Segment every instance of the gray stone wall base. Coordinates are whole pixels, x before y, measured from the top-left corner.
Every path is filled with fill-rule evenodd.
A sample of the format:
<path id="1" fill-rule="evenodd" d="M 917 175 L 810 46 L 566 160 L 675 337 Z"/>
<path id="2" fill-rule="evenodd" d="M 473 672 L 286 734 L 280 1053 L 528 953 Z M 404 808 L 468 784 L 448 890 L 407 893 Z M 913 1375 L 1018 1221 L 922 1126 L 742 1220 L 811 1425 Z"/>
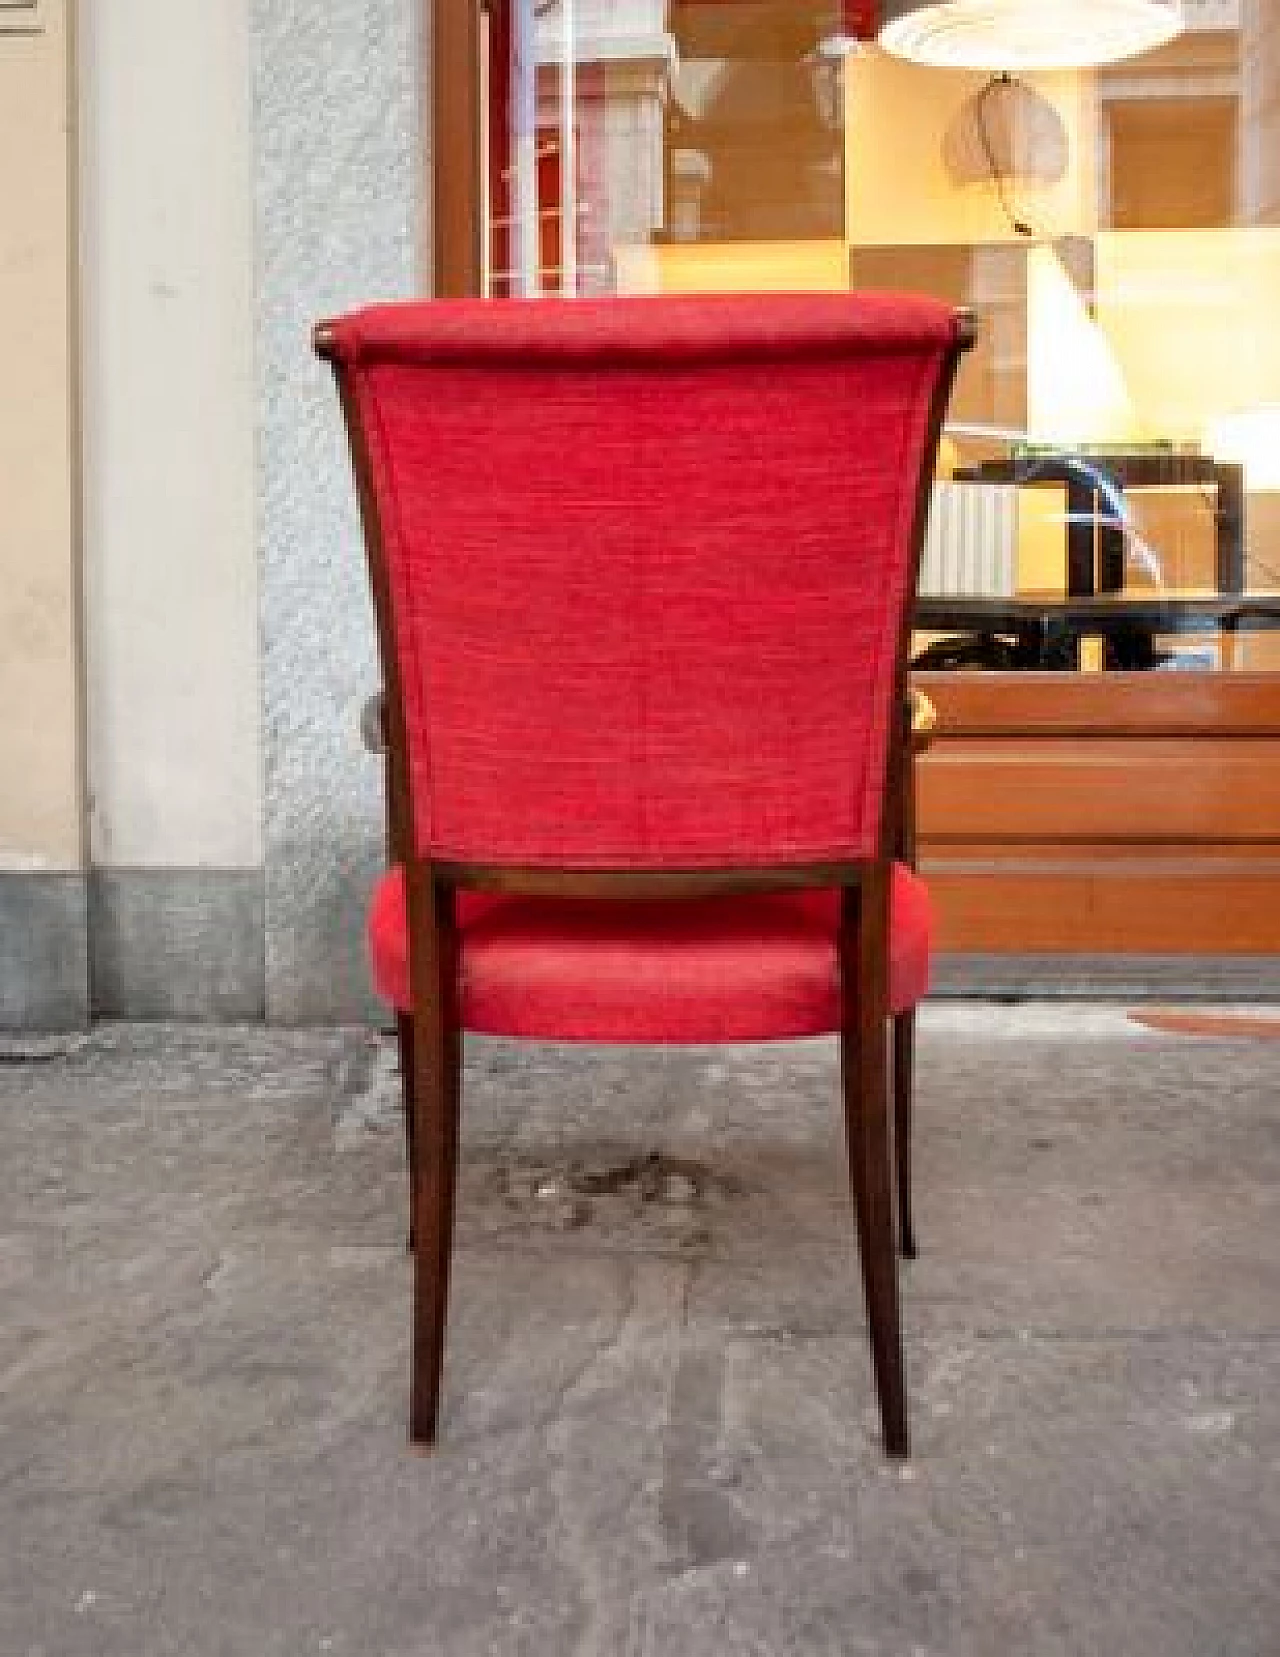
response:
<path id="1" fill-rule="evenodd" d="M 65 1031 L 86 1027 L 89 1017 L 88 924 L 86 879 L 82 873 L 33 873 L 0 871 L 0 936 L 5 941 L 0 953 L 0 1029 Z"/>
<path id="2" fill-rule="evenodd" d="M 1093 999 L 1164 999 L 1249 1002 L 1280 1001 L 1280 954 L 1263 956 L 1033 955 L 951 954 L 935 959 L 931 993 L 942 998 Z"/>
<path id="3" fill-rule="evenodd" d="M 376 816 L 358 840 L 349 836 L 337 845 L 319 836 L 308 839 L 297 837 L 279 843 L 267 872 L 267 918 L 266 951 L 269 1021 L 275 1024 L 386 1023 L 391 1015 L 373 995 L 365 942 L 368 902 L 374 884 L 387 863 L 382 821 Z M 370 760 L 368 768 L 380 777 L 380 769 Z"/>
<path id="4" fill-rule="evenodd" d="M 260 870 L 94 870 L 89 880 L 89 986 L 95 1016 L 222 1021 L 259 1020 L 266 1016 L 264 876 Z"/>
<path id="5" fill-rule="evenodd" d="M 295 846 L 279 867 L 292 873 L 275 891 L 270 926 L 263 871 L 95 870 L 91 874 L 0 872 L 0 1030 L 55 1031 L 85 1028 L 91 1016 L 222 1021 L 270 1021 L 284 1024 L 351 1022 L 387 1023 L 388 1013 L 372 994 L 364 942 L 367 901 L 384 856 L 380 834 L 336 854 L 331 846 Z M 1280 1002 L 1280 954 L 1264 956 L 943 955 L 935 962 L 933 994 L 940 998 Z M 267 990 L 272 951 L 278 950 L 269 1001 Z"/>

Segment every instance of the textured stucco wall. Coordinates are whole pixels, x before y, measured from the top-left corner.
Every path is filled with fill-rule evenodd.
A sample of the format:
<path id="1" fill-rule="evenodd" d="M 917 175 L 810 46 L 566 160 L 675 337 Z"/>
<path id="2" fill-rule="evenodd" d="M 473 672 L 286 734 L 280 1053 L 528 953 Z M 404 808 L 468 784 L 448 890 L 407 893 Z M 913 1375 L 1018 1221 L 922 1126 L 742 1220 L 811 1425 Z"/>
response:
<path id="1" fill-rule="evenodd" d="M 358 727 L 359 705 L 377 685 L 371 614 L 346 450 L 332 382 L 309 352 L 309 328 L 318 317 L 371 299 L 407 296 L 421 288 L 426 271 L 422 134 L 427 69 L 417 0 L 253 0 L 258 428 L 257 468 L 264 704 L 267 1016 L 284 1022 L 351 1018 L 371 1014 L 361 921 L 368 888 L 383 856 L 381 790 L 377 764 L 361 748 Z"/>

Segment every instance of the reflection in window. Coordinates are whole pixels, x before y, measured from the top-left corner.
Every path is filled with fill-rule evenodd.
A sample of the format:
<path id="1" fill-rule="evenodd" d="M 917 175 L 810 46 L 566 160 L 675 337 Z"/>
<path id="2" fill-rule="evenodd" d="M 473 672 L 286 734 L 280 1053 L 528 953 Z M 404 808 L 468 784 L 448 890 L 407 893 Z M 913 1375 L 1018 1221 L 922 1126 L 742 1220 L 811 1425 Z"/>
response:
<path id="1" fill-rule="evenodd" d="M 1254 0 L 1188 0 L 1189 29 L 1161 50 L 1097 71 L 1008 76 L 922 68 L 867 47 L 839 54 L 839 0 L 492 0 L 490 292 L 519 294 L 702 291 L 739 288 L 920 288 L 978 312 L 981 343 L 964 362 L 954 398 L 923 589 L 929 601 L 1031 607 L 1035 627 L 1076 628 L 1051 665 L 1279 667 L 1280 527 L 1280 156 L 1265 115 L 1280 102 L 1280 16 Z M 1069 607 L 1147 605 L 1139 633 L 1125 632 L 1136 610 L 1090 633 Z"/>
<path id="2" fill-rule="evenodd" d="M 843 229 L 843 116 L 840 65 L 824 45 L 832 36 L 835 19 L 831 8 L 797 5 L 785 0 L 692 0 L 672 8 L 672 25 L 678 53 L 665 126 L 668 190 L 667 234 L 674 240 L 779 240 L 839 237 Z"/>

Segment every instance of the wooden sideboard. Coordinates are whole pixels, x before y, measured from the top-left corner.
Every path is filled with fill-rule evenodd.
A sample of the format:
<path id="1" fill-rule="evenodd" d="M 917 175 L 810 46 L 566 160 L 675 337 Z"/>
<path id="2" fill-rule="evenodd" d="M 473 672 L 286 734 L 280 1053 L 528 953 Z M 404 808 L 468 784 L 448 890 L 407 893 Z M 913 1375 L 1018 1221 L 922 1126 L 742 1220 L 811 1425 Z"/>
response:
<path id="1" fill-rule="evenodd" d="M 955 672 L 913 675 L 939 709 L 939 731 L 919 770 L 920 858 L 941 912 L 941 951 L 968 954 L 1223 956 L 1280 955 L 1280 675 L 1151 672 L 1138 674 L 996 674 Z"/>

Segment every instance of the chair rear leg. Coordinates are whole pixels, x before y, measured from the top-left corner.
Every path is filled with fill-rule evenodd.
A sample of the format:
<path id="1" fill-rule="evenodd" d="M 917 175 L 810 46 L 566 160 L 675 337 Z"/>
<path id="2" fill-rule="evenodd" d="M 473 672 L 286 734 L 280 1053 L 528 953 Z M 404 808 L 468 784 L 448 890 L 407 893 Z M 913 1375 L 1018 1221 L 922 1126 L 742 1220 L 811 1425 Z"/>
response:
<path id="1" fill-rule="evenodd" d="M 439 1016 L 427 1016 L 414 1031 L 413 1135 L 414 1181 L 412 1212 L 414 1231 L 414 1293 L 410 1439 L 417 1446 L 431 1446 L 436 1440 L 443 1366 L 456 1190 L 461 1089 L 461 1037 L 459 1031 L 446 1029 Z"/>
<path id="2" fill-rule="evenodd" d="M 860 885 L 843 891 L 838 950 L 841 985 L 841 1075 L 851 1187 L 854 1199 L 873 1362 L 886 1453 L 896 1459 L 910 1454 L 899 1301 L 898 1246 L 895 1225 L 891 1134 L 889 1110 L 887 975 L 889 914 L 887 870 L 882 866 L 867 873 Z"/>
<path id="3" fill-rule="evenodd" d="M 850 1178 L 854 1198 L 873 1363 L 886 1454 L 896 1459 L 910 1455 L 901 1329 L 888 1122 L 887 1034 L 883 1018 L 842 1034 L 842 1073 Z"/>
<path id="4" fill-rule="evenodd" d="M 897 1190 L 899 1245 L 903 1257 L 916 1258 L 917 1252 L 912 1213 L 912 1175 L 911 1152 L 914 1076 L 915 1014 L 910 1011 L 896 1015 L 893 1021 L 894 1137 Z"/>
<path id="5" fill-rule="evenodd" d="M 412 1252 L 416 1231 L 414 1209 L 416 1198 L 416 1175 L 413 1095 L 414 1085 L 414 1048 L 412 1015 L 398 1010 L 396 1017 L 396 1030 L 402 1091 L 408 1177 L 410 1214 L 407 1246 Z"/>

